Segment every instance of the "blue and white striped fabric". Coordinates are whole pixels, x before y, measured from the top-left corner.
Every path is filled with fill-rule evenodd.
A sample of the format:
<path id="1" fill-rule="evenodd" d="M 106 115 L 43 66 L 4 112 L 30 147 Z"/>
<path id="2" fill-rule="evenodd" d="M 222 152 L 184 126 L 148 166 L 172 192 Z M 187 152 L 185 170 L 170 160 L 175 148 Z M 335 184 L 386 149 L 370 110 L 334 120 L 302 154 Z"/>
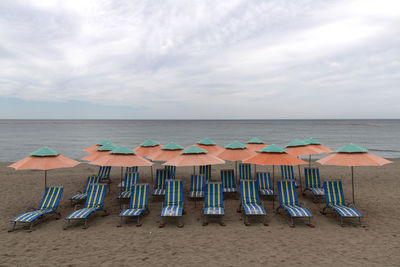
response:
<path id="1" fill-rule="evenodd" d="M 266 196 L 274 195 L 274 192 L 271 183 L 270 173 L 268 172 L 257 172 L 256 174 L 257 182 L 259 186 L 259 193 L 262 195 L 268 195 Z"/>
<path id="2" fill-rule="evenodd" d="M 165 182 L 168 177 L 168 171 L 164 169 L 157 169 L 156 172 L 156 177 L 153 190 L 152 195 L 159 196 L 164 196 L 165 194 Z"/>
<path id="3" fill-rule="evenodd" d="M 139 173 L 135 172 L 127 172 L 129 173 L 125 173 L 124 184 L 124 186 L 121 193 L 117 196 L 117 199 L 127 199 L 131 197 L 131 190 L 132 186 L 138 183 L 139 179 Z"/>
<path id="4" fill-rule="evenodd" d="M 85 207 L 82 209 L 76 210 L 66 217 L 67 220 L 78 219 L 83 219 L 87 218 L 90 214 L 98 210 L 102 209 L 106 192 L 107 185 L 105 184 L 91 184 L 89 187 L 88 192 L 88 196 L 85 203 Z"/>
<path id="5" fill-rule="evenodd" d="M 106 179 L 110 178 L 110 176 L 111 166 L 100 166 L 99 169 L 98 173 L 97 177 L 98 176 L 102 179 Z"/>
<path id="6" fill-rule="evenodd" d="M 12 219 L 12 222 L 17 222 L 26 223 L 35 221 L 35 220 L 43 215 L 53 213 L 56 211 L 60 199 L 63 191 L 63 187 L 47 187 L 41 202 L 37 210 L 29 212 L 24 213 Z"/>
<path id="7" fill-rule="evenodd" d="M 340 216 L 347 217 L 360 217 L 362 216 L 360 212 L 353 208 L 346 206 L 346 204 L 343 192 L 342 186 L 342 182 L 340 181 L 325 181 L 324 183 L 325 197 L 327 206 L 332 209 L 336 211 Z"/>
<path id="8" fill-rule="evenodd" d="M 137 184 L 132 187 L 132 192 L 130 205 L 129 209 L 127 209 L 123 210 L 120 214 L 120 216 L 138 216 L 144 211 L 148 209 L 149 184 Z"/>
<path id="9" fill-rule="evenodd" d="M 247 163 L 239 163 L 239 179 L 252 179 L 251 168 L 251 164 Z"/>
<path id="10" fill-rule="evenodd" d="M 223 193 L 222 184 L 220 183 L 207 183 L 205 186 L 205 194 L 204 209 L 203 213 L 206 215 L 224 215 Z"/>
<path id="11" fill-rule="evenodd" d="M 204 192 L 205 178 L 203 174 L 199 174 L 201 175 L 191 175 L 191 183 L 190 187 L 189 196 L 191 198 L 200 198 L 204 197 Z"/>
<path id="12" fill-rule="evenodd" d="M 125 173 L 136 172 L 138 172 L 138 166 L 135 166 L 131 167 L 126 167 Z"/>
<path id="13" fill-rule="evenodd" d="M 204 166 L 199 166 L 199 173 L 204 175 L 205 181 L 208 182 L 211 180 L 211 165 L 202 165 Z"/>
<path id="14" fill-rule="evenodd" d="M 278 181 L 277 184 L 279 195 L 280 207 L 284 209 L 293 217 L 309 217 L 313 216 L 311 214 L 306 208 L 299 206 L 298 201 L 295 183 L 294 181 Z"/>
<path id="15" fill-rule="evenodd" d="M 165 197 L 163 207 L 161 212 L 161 216 L 182 216 L 183 206 L 183 184 L 181 180 L 168 180 L 167 179 L 165 188 L 166 192 L 165 193 Z"/>
<path id="16" fill-rule="evenodd" d="M 266 215 L 266 212 L 264 208 L 260 204 L 258 190 L 258 185 L 256 181 L 254 180 L 241 180 L 240 182 L 241 196 L 241 201 L 246 215 Z"/>
<path id="17" fill-rule="evenodd" d="M 87 179 L 85 187 L 82 193 L 79 193 L 74 195 L 70 197 L 70 200 L 82 200 L 86 199 L 87 195 L 87 193 L 86 193 L 88 189 L 90 184 L 96 183 L 100 183 L 101 181 L 101 177 L 97 176 L 89 176 Z"/>
<path id="18" fill-rule="evenodd" d="M 281 176 L 283 180 L 287 180 L 295 182 L 295 186 L 298 187 L 299 187 L 299 185 L 297 181 L 294 176 L 294 173 L 293 166 L 289 165 L 281 165 Z"/>
<path id="19" fill-rule="evenodd" d="M 175 179 L 176 167 L 177 166 L 167 166 L 167 165 L 163 168 L 165 168 L 166 171 L 167 169 L 168 175 L 168 179 Z"/>
<path id="20" fill-rule="evenodd" d="M 220 173 L 221 182 L 223 187 L 223 192 L 230 193 L 234 192 L 233 193 L 237 192 L 237 187 L 236 187 L 234 171 L 233 169 L 222 169 Z"/>
<path id="21" fill-rule="evenodd" d="M 305 183 L 306 187 L 304 191 L 308 190 L 312 192 L 314 196 L 322 196 L 326 193 L 324 193 L 324 189 L 321 186 L 320 178 L 319 173 L 319 169 L 317 168 L 304 168 L 305 178 Z"/>

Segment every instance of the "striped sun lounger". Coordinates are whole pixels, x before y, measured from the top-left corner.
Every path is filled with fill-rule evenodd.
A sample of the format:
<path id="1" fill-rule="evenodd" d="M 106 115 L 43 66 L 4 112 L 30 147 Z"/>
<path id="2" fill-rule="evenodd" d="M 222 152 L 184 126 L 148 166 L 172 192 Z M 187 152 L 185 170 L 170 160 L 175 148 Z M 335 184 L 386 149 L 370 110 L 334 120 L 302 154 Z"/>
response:
<path id="1" fill-rule="evenodd" d="M 165 168 L 166 171 L 167 169 L 168 175 L 168 179 L 175 179 L 176 170 L 176 166 L 167 166 L 167 165 L 163 168 Z"/>
<path id="2" fill-rule="evenodd" d="M 136 166 L 132 166 L 134 167 L 126 167 L 125 173 L 136 172 L 138 172 L 138 167 Z"/>
<path id="3" fill-rule="evenodd" d="M 84 220 L 84 225 L 83 229 L 86 229 L 88 227 L 87 222 L 87 218 L 93 213 L 100 210 L 104 211 L 105 215 L 107 215 L 107 211 L 103 209 L 104 200 L 106 192 L 107 184 L 90 184 L 87 194 L 87 197 L 84 208 L 78 210 L 79 205 L 76 205 L 74 211 L 66 217 L 67 222 L 64 228 L 65 231 L 69 225 L 71 220 Z"/>
<path id="4" fill-rule="evenodd" d="M 137 222 L 136 226 L 141 226 L 140 217 L 144 212 L 149 212 L 148 207 L 149 188 L 149 184 L 136 184 L 131 187 L 131 193 L 132 191 L 130 205 L 128 209 L 123 209 L 119 216 L 120 216 L 121 220 L 119 225 L 117 226 L 121 226 L 123 218 L 137 217 Z"/>
<path id="5" fill-rule="evenodd" d="M 320 212 L 324 215 L 326 215 L 325 210 L 329 208 L 337 212 L 340 217 L 340 226 L 344 226 L 343 222 L 343 218 L 358 218 L 361 225 L 361 220 L 362 214 L 354 208 L 350 207 L 346 204 L 343 192 L 342 185 L 342 181 L 324 181 L 324 187 L 326 204 L 327 206 Z"/>
<path id="6" fill-rule="evenodd" d="M 99 169 L 97 176 L 98 176 L 102 179 L 109 179 L 110 177 L 111 166 L 100 166 Z"/>
<path id="7" fill-rule="evenodd" d="M 124 185 L 121 192 L 118 194 L 117 199 L 123 200 L 124 199 L 129 199 L 131 196 L 131 187 L 139 182 L 139 173 L 135 172 L 125 173 L 124 184 Z"/>
<path id="8" fill-rule="evenodd" d="M 223 219 L 224 212 L 223 195 L 222 183 L 217 182 L 219 183 L 207 183 L 205 186 L 205 198 L 203 214 L 204 214 L 203 226 L 207 226 L 208 222 L 207 220 L 208 216 L 217 216 L 221 218 L 220 223 L 221 226 L 225 226 Z"/>
<path id="9" fill-rule="evenodd" d="M 58 205 L 60 199 L 63 191 L 63 187 L 47 187 L 41 202 L 37 210 L 28 211 L 16 217 L 11 220 L 12 224 L 12 228 L 8 231 L 11 232 L 15 231 L 17 223 L 30 224 L 29 231 L 32 231 L 33 224 L 35 223 L 49 214 L 56 214 L 56 218 L 60 218 L 61 214 L 58 212 L 56 212 Z"/>
<path id="10" fill-rule="evenodd" d="M 263 221 L 264 226 L 269 226 L 266 222 L 266 212 L 263 206 L 262 201 L 260 201 L 258 191 L 258 186 L 257 181 L 253 180 L 240 180 L 241 200 L 241 205 L 242 209 L 239 208 L 239 211 L 244 211 L 245 218 L 244 222 L 246 226 L 250 225 L 248 220 L 248 216 L 263 216 L 264 220 Z"/>
<path id="11" fill-rule="evenodd" d="M 168 177 L 168 171 L 164 169 L 157 169 L 156 172 L 156 177 L 154 187 L 152 194 L 154 196 L 164 196 L 165 194 L 165 182 Z"/>
<path id="12" fill-rule="evenodd" d="M 239 178 L 240 180 L 245 179 L 252 179 L 251 168 L 251 164 L 247 163 L 239 163 Z"/>
<path id="13" fill-rule="evenodd" d="M 256 174 L 257 182 L 259 187 L 258 189 L 259 193 L 263 196 L 275 196 L 275 194 L 271 184 L 272 184 L 271 181 L 270 173 L 268 172 L 257 172 Z"/>
<path id="14" fill-rule="evenodd" d="M 295 183 L 296 188 L 300 186 L 295 178 L 294 173 L 293 166 L 289 165 L 281 165 L 281 176 L 282 180 L 285 180 L 294 181 Z"/>
<path id="15" fill-rule="evenodd" d="M 72 206 L 74 202 L 79 202 L 85 200 L 87 196 L 87 191 L 90 185 L 94 183 L 100 183 L 101 181 L 101 177 L 97 176 L 89 176 L 87 179 L 85 187 L 83 191 L 77 191 L 74 195 L 70 197 L 71 204 Z"/>
<path id="16" fill-rule="evenodd" d="M 236 193 L 237 191 L 237 187 L 236 187 L 234 171 L 233 169 L 222 169 L 220 173 L 221 182 L 223 187 L 223 193 Z"/>
<path id="17" fill-rule="evenodd" d="M 204 166 L 199 166 L 199 173 L 204 175 L 205 181 L 208 182 L 211 180 L 211 165 L 202 165 Z"/>
<path id="18" fill-rule="evenodd" d="M 312 192 L 314 196 L 314 201 L 315 203 L 318 199 L 318 198 L 325 195 L 324 190 L 321 185 L 320 177 L 318 168 L 304 168 L 305 180 L 305 188 L 303 192 L 303 196 L 307 190 Z"/>
<path id="19" fill-rule="evenodd" d="M 183 210 L 183 185 L 182 180 L 177 180 L 166 180 L 165 191 L 165 196 L 163 205 L 161 213 L 161 221 L 160 228 L 165 226 L 165 217 L 179 217 L 178 227 L 183 227 L 183 223 L 181 221 Z"/>
<path id="20" fill-rule="evenodd" d="M 294 228 L 294 218 L 308 218 L 308 221 L 307 225 L 311 227 L 315 226 L 311 224 L 311 220 L 312 214 L 304 207 L 302 207 L 298 201 L 295 183 L 294 181 L 278 181 L 277 184 L 278 189 L 280 206 L 276 210 L 278 214 L 280 209 L 284 209 L 289 213 L 291 220 L 290 226 Z"/>
<path id="21" fill-rule="evenodd" d="M 189 198 L 203 198 L 204 196 L 204 190 L 205 180 L 204 175 L 200 174 L 201 175 L 191 175 L 191 182 L 189 194 Z"/>

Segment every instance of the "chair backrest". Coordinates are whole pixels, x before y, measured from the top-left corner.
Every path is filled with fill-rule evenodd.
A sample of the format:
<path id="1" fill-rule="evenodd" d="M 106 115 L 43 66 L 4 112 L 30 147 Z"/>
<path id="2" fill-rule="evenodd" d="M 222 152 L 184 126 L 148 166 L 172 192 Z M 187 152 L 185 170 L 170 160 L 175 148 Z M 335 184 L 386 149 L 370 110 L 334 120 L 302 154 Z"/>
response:
<path id="1" fill-rule="evenodd" d="M 203 174 L 198 174 L 200 175 L 191 175 L 191 179 L 190 192 L 200 192 L 204 191 L 205 179 Z"/>
<path id="2" fill-rule="evenodd" d="M 165 182 L 168 177 L 168 171 L 164 169 L 157 169 L 156 172 L 156 177 L 155 181 L 154 188 L 159 189 L 164 189 L 165 185 Z"/>
<path id="3" fill-rule="evenodd" d="M 133 209 L 147 209 L 148 205 L 149 188 L 149 184 L 145 183 L 146 184 L 136 184 L 132 186 L 131 191 L 132 192 L 131 197 L 130 208 Z"/>
<path id="4" fill-rule="evenodd" d="M 85 204 L 85 208 L 99 208 L 103 206 L 107 185 L 105 184 L 91 184 L 89 187 Z"/>
<path id="5" fill-rule="evenodd" d="M 216 207 L 221 208 L 219 207 L 224 207 L 223 202 L 223 194 L 222 183 L 218 182 L 214 183 L 207 183 L 205 186 L 205 198 L 204 207 L 207 208 L 212 207 Z"/>
<path id="6" fill-rule="evenodd" d="M 249 180 L 243 179 L 240 182 L 241 200 L 243 204 L 243 205 L 248 204 L 257 204 L 259 203 L 259 199 L 258 186 L 257 181 L 253 180 Z"/>
<path id="7" fill-rule="evenodd" d="M 83 193 L 86 193 L 90 185 L 91 184 L 96 183 L 100 183 L 101 181 L 101 177 L 93 175 L 94 176 L 89 176 L 87 179 L 85 188 L 84 189 Z"/>
<path id="8" fill-rule="evenodd" d="M 54 210 L 58 207 L 58 204 L 61 197 L 63 191 L 63 187 L 47 187 L 45 191 L 44 195 L 38 209 L 41 210 L 49 209 Z"/>
<path id="9" fill-rule="evenodd" d="M 257 172 L 256 174 L 257 182 L 259 186 L 259 189 L 265 189 L 272 190 L 270 174 L 269 172 Z"/>
<path id="10" fill-rule="evenodd" d="M 239 179 L 250 179 L 252 178 L 251 169 L 251 164 L 247 163 L 239 163 Z"/>
<path id="11" fill-rule="evenodd" d="M 138 172 L 138 167 L 136 166 L 132 166 L 134 167 L 126 167 L 126 169 L 125 173 L 134 172 Z"/>
<path id="12" fill-rule="evenodd" d="M 124 186 L 123 191 L 130 191 L 133 185 L 138 183 L 139 179 L 139 173 L 135 172 L 131 172 L 129 173 L 125 173 Z"/>
<path id="13" fill-rule="evenodd" d="M 280 204 L 287 205 L 298 205 L 298 201 L 295 183 L 295 181 L 288 181 L 282 180 L 277 182 L 277 186 L 279 195 L 279 198 Z"/>
<path id="14" fill-rule="evenodd" d="M 326 203 L 330 205 L 346 205 L 342 187 L 342 182 L 340 181 L 324 181 L 323 186 L 324 184 L 325 197 Z"/>
<path id="15" fill-rule="evenodd" d="M 293 166 L 291 165 L 281 165 L 281 173 L 282 179 L 294 179 L 294 175 Z"/>
<path id="16" fill-rule="evenodd" d="M 204 166 L 199 166 L 199 173 L 204 175 L 205 181 L 210 181 L 211 177 L 211 165 L 202 165 Z"/>
<path id="17" fill-rule="evenodd" d="M 319 169 L 317 168 L 304 168 L 305 179 L 305 183 L 306 187 L 315 188 L 320 188 L 321 186 L 320 178 L 319 173 Z"/>
<path id="18" fill-rule="evenodd" d="M 236 188 L 234 170 L 232 169 L 222 169 L 220 173 L 221 181 L 223 188 Z"/>
<path id="19" fill-rule="evenodd" d="M 168 179 L 175 179 L 176 167 L 177 166 L 167 166 L 166 164 L 165 169 L 166 170 L 167 170 L 168 175 Z"/>
<path id="20" fill-rule="evenodd" d="M 164 206 L 182 206 L 183 204 L 183 185 L 182 180 L 181 180 L 169 179 L 171 180 L 166 180 L 165 191 L 166 189 L 164 201 Z"/>
<path id="21" fill-rule="evenodd" d="M 110 174 L 111 166 L 100 166 L 98 173 L 97 177 L 98 176 L 102 178 L 109 178 Z"/>

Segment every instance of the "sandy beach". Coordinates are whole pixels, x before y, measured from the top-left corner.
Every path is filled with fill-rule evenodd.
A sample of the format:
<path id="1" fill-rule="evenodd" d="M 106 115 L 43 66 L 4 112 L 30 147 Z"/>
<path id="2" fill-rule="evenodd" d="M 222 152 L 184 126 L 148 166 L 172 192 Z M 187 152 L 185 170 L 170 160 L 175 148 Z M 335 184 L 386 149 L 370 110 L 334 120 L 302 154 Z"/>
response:
<path id="1" fill-rule="evenodd" d="M 64 191 L 59 208 L 63 218 L 57 221 L 52 217 L 46 221 L 36 225 L 31 233 L 21 230 L 11 233 L 6 232 L 11 227 L 10 220 L 30 206 L 38 206 L 42 196 L 44 179 L 42 171 L 17 171 L 6 167 L 9 163 L 0 163 L 0 266 L 9 266 L 39 265 L 48 266 L 60 265 L 77 266 L 101 265 L 140 266 L 237 266 L 294 265 L 342 266 L 346 265 L 383 266 L 398 266 L 400 262 L 400 228 L 398 224 L 400 200 L 400 160 L 394 159 L 394 163 L 381 167 L 363 167 L 355 168 L 356 207 L 363 215 L 363 227 L 349 221 L 341 228 L 335 215 L 323 216 L 319 212 L 325 203 L 314 204 L 310 194 L 299 198 L 313 214 L 314 229 L 306 226 L 304 221 L 298 220 L 294 229 L 288 226 L 289 217 L 273 213 L 272 201 L 263 201 L 268 214 L 268 227 L 263 226 L 261 222 L 255 221 L 247 228 L 243 223 L 243 217 L 235 211 L 240 201 L 232 198 L 224 198 L 226 227 L 222 227 L 217 223 L 211 223 L 207 226 L 202 227 L 202 203 L 196 207 L 193 201 L 188 200 L 187 193 L 193 168 L 177 168 L 177 178 L 184 179 L 185 193 L 184 207 L 187 213 L 183 216 L 184 228 L 177 228 L 173 219 L 162 229 L 158 228 L 162 202 L 150 199 L 150 214 L 144 218 L 142 227 L 136 227 L 135 223 L 125 224 L 120 228 L 116 227 L 119 221 L 119 203 L 116 198 L 120 176 L 120 168 L 113 168 L 111 172 L 111 193 L 106 196 L 105 207 L 110 213 L 108 217 L 91 216 L 88 230 L 83 230 L 80 224 L 72 226 L 66 231 L 62 230 L 67 215 L 73 211 L 68 198 L 78 190 L 82 190 L 87 176 L 97 173 L 98 166 L 81 164 L 74 168 L 48 171 L 48 184 L 64 186 Z M 319 166 L 322 179 L 343 179 L 346 200 L 351 200 L 351 190 L 350 167 Z M 140 182 L 150 182 L 150 168 L 140 168 Z M 213 166 L 212 172 L 213 180 L 219 180 L 219 169 L 234 166 L 228 164 L 222 167 Z M 257 171 L 265 170 L 272 171 L 271 167 L 258 167 Z M 161 167 L 156 163 L 155 168 Z"/>

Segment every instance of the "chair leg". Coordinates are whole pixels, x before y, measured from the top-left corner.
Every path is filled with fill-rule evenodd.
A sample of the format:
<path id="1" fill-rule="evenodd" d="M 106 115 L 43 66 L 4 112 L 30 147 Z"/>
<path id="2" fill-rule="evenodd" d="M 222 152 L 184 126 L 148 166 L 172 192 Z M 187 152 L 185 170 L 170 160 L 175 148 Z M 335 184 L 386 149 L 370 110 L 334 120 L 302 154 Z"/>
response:
<path id="1" fill-rule="evenodd" d="M 290 216 L 291 222 L 289 226 L 291 227 L 295 227 L 293 218 L 294 217 Z"/>
<path id="2" fill-rule="evenodd" d="M 203 222 L 202 226 L 207 226 L 208 224 L 207 219 L 207 215 L 203 215 Z"/>
<path id="3" fill-rule="evenodd" d="M 248 216 L 244 215 L 244 223 L 246 226 L 250 226 L 249 219 L 248 221 Z"/>
<path id="4" fill-rule="evenodd" d="M 63 230 L 67 230 L 70 224 L 70 220 L 67 220 L 64 226 L 63 225 Z"/>
<path id="5" fill-rule="evenodd" d="M 340 216 L 340 226 L 344 227 L 343 218 L 343 216 Z"/>
<path id="6" fill-rule="evenodd" d="M 120 216 L 120 223 L 116 226 L 118 227 L 122 227 L 123 220 L 123 216 Z"/>
<path id="7" fill-rule="evenodd" d="M 159 228 L 163 228 L 165 225 L 165 220 L 163 216 L 161 218 L 161 222 L 159 226 Z"/>
<path id="8" fill-rule="evenodd" d="M 263 225 L 265 226 L 269 226 L 269 224 L 267 222 L 267 216 L 265 216 L 267 215 L 263 216 Z"/>
<path id="9" fill-rule="evenodd" d="M 176 227 L 180 228 L 184 227 L 184 225 L 182 221 L 182 216 L 179 216 L 178 222 L 178 226 Z"/>
<path id="10" fill-rule="evenodd" d="M 87 217 L 84 222 L 84 224 L 83 229 L 87 229 L 88 228 L 87 221 Z"/>
<path id="11" fill-rule="evenodd" d="M 137 222 L 136 227 L 139 227 L 143 225 L 140 223 L 140 216 L 141 215 L 137 216 Z"/>
<path id="12" fill-rule="evenodd" d="M 12 228 L 8 230 L 8 232 L 12 232 L 15 231 L 16 223 L 17 222 L 13 222 Z"/>
<path id="13" fill-rule="evenodd" d="M 325 211 L 328 207 L 327 206 L 323 208 L 322 211 L 319 212 L 323 215 L 326 215 L 326 211 Z"/>
<path id="14" fill-rule="evenodd" d="M 226 224 L 224 222 L 224 216 L 221 216 L 220 222 L 220 226 L 226 226 Z"/>
<path id="15" fill-rule="evenodd" d="M 307 225 L 312 228 L 316 227 L 315 226 L 315 225 L 311 223 L 311 217 L 309 217 L 308 220 L 308 224 Z"/>

